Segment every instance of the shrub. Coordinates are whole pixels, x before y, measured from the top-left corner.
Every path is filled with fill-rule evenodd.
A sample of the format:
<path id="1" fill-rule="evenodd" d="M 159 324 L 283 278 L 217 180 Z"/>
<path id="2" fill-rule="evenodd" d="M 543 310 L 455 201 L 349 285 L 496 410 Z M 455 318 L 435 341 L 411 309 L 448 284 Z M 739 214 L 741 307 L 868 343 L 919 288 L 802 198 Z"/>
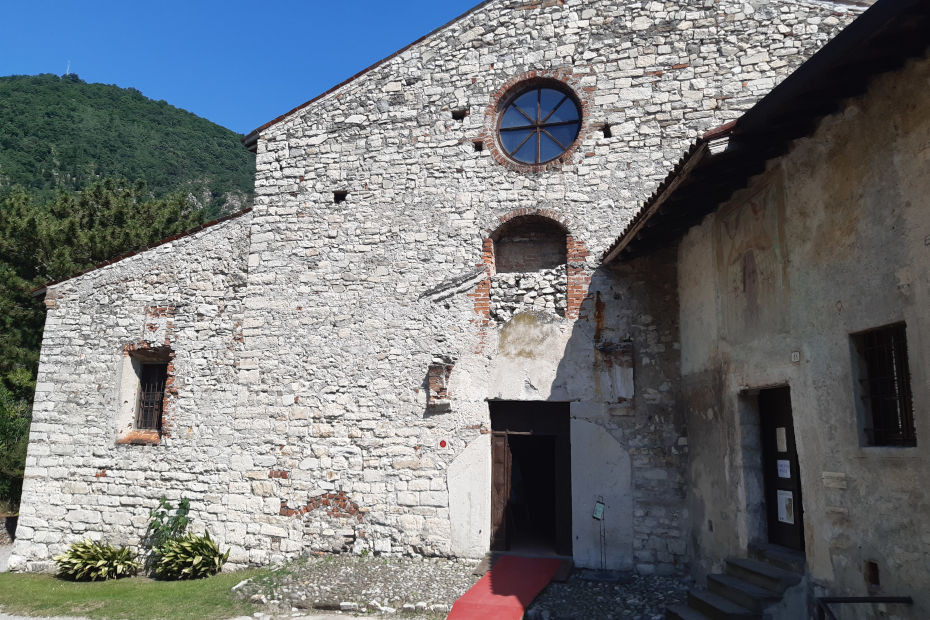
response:
<path id="1" fill-rule="evenodd" d="M 149 512 L 150 521 L 142 543 L 145 555 L 145 567 L 147 572 L 153 570 L 158 561 L 159 549 L 171 540 L 179 538 L 184 535 L 190 522 L 189 514 L 190 506 L 190 501 L 184 497 L 180 500 L 173 516 L 171 514 L 172 506 L 163 495 L 159 501 L 159 506 Z"/>
<path id="2" fill-rule="evenodd" d="M 229 552 L 221 553 L 218 545 L 206 534 L 202 536 L 188 534 L 181 537 L 169 540 L 161 547 L 157 551 L 158 558 L 154 568 L 155 576 L 162 579 L 194 579 L 206 577 L 218 573 L 228 558 Z"/>
<path id="3" fill-rule="evenodd" d="M 94 581 L 120 578 L 134 575 L 140 567 L 135 560 L 135 553 L 127 547 L 117 547 L 89 540 L 85 540 L 71 545 L 66 552 L 59 555 L 54 558 L 58 566 L 58 573 L 60 577 L 75 580 L 85 580 Z"/>

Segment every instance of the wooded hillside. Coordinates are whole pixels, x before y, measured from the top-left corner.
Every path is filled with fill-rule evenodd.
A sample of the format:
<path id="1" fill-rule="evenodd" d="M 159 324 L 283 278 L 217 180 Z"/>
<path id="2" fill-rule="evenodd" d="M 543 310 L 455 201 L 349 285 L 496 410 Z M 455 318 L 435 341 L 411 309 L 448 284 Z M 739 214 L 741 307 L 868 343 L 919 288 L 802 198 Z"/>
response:
<path id="1" fill-rule="evenodd" d="M 56 189 L 78 190 L 102 178 L 142 180 L 156 197 L 180 191 L 193 194 L 201 206 L 208 209 L 207 218 L 240 209 L 251 202 L 254 171 L 254 156 L 243 148 L 236 133 L 165 102 L 148 99 L 136 89 L 82 82 L 75 74 L 61 77 L 45 74 L 36 76 L 0 76 L 0 191 L 17 185 L 49 195 Z"/>
<path id="2" fill-rule="evenodd" d="M 75 76 L 40 75 L 0 77 L 0 514 L 16 509 L 20 493 L 38 359 L 45 314 L 42 298 L 33 291 L 46 283 L 67 278 L 107 260 L 193 228 L 206 221 L 251 205 L 255 157 L 240 144 L 238 134 L 161 101 L 151 101 L 136 90 L 83 82 Z"/>

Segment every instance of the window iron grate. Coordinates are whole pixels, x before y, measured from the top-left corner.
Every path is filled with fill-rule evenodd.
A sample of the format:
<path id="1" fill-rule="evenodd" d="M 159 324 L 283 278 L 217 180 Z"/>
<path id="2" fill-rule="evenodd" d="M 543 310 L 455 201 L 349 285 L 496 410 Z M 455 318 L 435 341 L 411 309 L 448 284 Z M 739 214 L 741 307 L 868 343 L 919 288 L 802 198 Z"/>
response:
<path id="1" fill-rule="evenodd" d="M 899 323 L 855 335 L 858 351 L 864 364 L 864 375 L 860 380 L 862 398 L 870 415 L 872 425 L 864 429 L 869 445 L 915 446 L 916 442 L 913 419 L 912 401 L 908 363 L 905 323 Z"/>
<path id="2" fill-rule="evenodd" d="M 143 364 L 140 376 L 140 395 L 135 424 L 136 429 L 153 430 L 161 431 L 163 408 L 167 375 L 167 364 Z"/>

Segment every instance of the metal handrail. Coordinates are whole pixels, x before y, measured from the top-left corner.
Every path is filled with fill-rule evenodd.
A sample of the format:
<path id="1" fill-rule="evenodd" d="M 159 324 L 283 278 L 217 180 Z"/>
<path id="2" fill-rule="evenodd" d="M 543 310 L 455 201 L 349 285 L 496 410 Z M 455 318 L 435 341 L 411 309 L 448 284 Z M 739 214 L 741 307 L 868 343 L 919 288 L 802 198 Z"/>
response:
<path id="1" fill-rule="evenodd" d="M 909 596 L 861 596 L 857 597 L 816 597 L 818 616 L 819 620 L 839 620 L 834 613 L 828 606 L 832 604 L 858 604 L 881 603 L 902 604 L 913 605 L 913 599 Z"/>

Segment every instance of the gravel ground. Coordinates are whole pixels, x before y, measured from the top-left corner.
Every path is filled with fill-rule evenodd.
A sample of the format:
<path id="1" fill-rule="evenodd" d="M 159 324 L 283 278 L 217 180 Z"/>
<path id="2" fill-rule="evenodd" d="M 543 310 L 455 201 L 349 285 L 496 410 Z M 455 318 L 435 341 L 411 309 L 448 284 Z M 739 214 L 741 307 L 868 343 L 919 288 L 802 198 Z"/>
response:
<path id="1" fill-rule="evenodd" d="M 236 587 L 238 594 L 264 606 L 265 613 L 273 617 L 300 616 L 328 611 L 347 615 L 374 614 L 386 616 L 402 614 L 404 618 L 444 618 L 453 604 L 478 578 L 472 574 L 476 562 L 442 559 L 362 557 L 346 555 L 326 555 L 298 561 L 275 570 L 270 574 Z M 684 578 L 629 575 L 617 582 L 592 581 L 585 579 L 586 572 L 575 570 L 566 583 L 551 583 L 529 608 L 526 617 L 530 620 L 592 620 L 663 619 L 666 606 L 684 602 L 689 584 Z"/>
<path id="2" fill-rule="evenodd" d="M 389 558 L 342 555 L 326 555 L 293 562 L 273 571 L 270 575 L 258 578 L 238 588 L 240 595 L 262 604 L 274 615 L 284 612 L 305 613 L 309 610 L 341 611 L 350 613 L 415 614 L 424 617 L 444 618 L 454 601 L 478 579 L 472 573 L 476 562 L 433 558 Z"/>
<path id="3" fill-rule="evenodd" d="M 670 577 L 629 575 L 616 582 L 587 581 L 584 577 L 584 571 L 575 570 L 566 583 L 551 583 L 529 607 L 526 616 L 529 620 L 611 620 L 641 619 L 660 620 L 665 619 L 665 607 L 686 601 L 689 583 L 681 577 Z"/>

